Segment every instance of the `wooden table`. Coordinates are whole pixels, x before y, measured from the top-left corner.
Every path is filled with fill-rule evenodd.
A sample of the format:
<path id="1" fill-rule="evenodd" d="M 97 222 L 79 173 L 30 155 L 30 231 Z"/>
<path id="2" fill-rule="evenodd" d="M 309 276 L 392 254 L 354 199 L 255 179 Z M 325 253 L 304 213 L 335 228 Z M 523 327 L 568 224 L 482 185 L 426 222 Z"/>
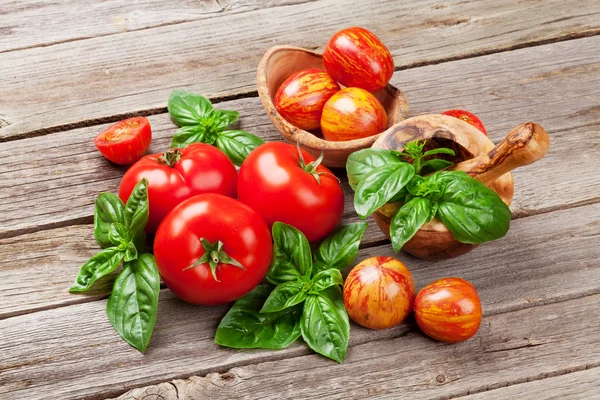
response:
<path id="1" fill-rule="evenodd" d="M 64 0 L 59 2 L 0 0 L 0 358 L 0 399 L 93 399 L 119 397 L 125 399 L 306 398 L 357 398 L 580 399 L 600 398 L 600 174 L 596 173 L 600 154 L 600 5 L 597 0 L 496 1 L 299 0 L 267 1 Z M 552 139 L 549 154 L 540 162 L 515 172 L 514 220 L 507 236 L 456 259 L 433 263 L 398 255 L 412 271 L 418 288 L 443 276 L 460 276 L 473 282 L 479 290 L 485 314 L 480 331 L 472 340 L 452 346 L 435 342 L 420 334 L 411 320 L 393 329 L 373 332 L 353 325 L 347 359 L 342 366 L 313 353 L 301 342 L 283 351 L 238 351 L 217 346 L 213 341 L 215 328 L 228 307 L 197 307 L 180 302 L 164 287 L 161 292 L 157 325 L 147 354 L 141 354 L 121 340 L 106 319 L 105 308 L 110 281 L 106 279 L 88 295 L 71 295 L 67 291 L 80 265 L 98 250 L 93 238 L 93 202 L 100 191 L 116 191 L 125 168 L 109 164 L 95 149 L 92 138 L 113 122 L 131 115 L 148 115 L 153 128 L 152 152 L 165 150 L 175 129 L 165 110 L 170 90 L 180 87 L 212 98 L 219 108 L 240 110 L 242 128 L 272 141 L 280 138 L 265 114 L 256 93 L 255 70 L 260 57 L 271 45 L 288 44 L 320 50 L 334 31 L 354 24 L 371 28 L 391 50 L 398 68 L 391 82 L 408 94 L 412 115 L 464 107 L 480 116 L 496 143 L 516 124 L 532 120 L 544 126 Z M 372 255 L 394 255 L 390 245 L 372 222 L 356 262 Z M 347 198 L 344 221 L 355 221 L 350 190 L 344 180 Z"/>

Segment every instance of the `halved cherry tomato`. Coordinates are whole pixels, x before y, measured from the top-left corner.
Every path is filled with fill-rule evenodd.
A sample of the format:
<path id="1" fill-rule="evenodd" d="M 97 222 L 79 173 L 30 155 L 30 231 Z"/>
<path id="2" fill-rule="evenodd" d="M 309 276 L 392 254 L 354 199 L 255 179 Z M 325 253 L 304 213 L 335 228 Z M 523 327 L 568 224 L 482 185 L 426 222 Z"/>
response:
<path id="1" fill-rule="evenodd" d="M 454 117 L 462 120 L 477 128 L 483 133 L 487 136 L 487 132 L 483 124 L 479 118 L 474 114 L 464 110 L 455 109 L 449 110 L 443 112 L 442 114 Z"/>
<path id="2" fill-rule="evenodd" d="M 103 156 L 114 163 L 124 165 L 131 164 L 139 160 L 146 152 L 149 148 L 152 136 L 150 124 L 147 118 L 143 117 L 134 117 L 116 123 L 105 130 L 94 139 L 94 143 Z"/>

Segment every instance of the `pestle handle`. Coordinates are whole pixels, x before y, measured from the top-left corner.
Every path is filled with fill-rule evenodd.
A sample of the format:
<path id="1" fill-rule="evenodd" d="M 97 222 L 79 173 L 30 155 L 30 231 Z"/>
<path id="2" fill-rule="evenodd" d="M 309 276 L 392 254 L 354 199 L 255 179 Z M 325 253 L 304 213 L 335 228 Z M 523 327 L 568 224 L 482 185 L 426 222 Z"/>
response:
<path id="1" fill-rule="evenodd" d="M 511 171 L 516 168 L 530 164 L 543 158 L 549 148 L 550 140 L 545 130 L 539 125 L 532 122 L 528 122 L 520 125 L 513 129 L 502 142 L 497 145 L 488 153 L 472 159 L 464 161 L 455 165 L 450 169 L 463 171 L 488 186 L 501 176 Z"/>

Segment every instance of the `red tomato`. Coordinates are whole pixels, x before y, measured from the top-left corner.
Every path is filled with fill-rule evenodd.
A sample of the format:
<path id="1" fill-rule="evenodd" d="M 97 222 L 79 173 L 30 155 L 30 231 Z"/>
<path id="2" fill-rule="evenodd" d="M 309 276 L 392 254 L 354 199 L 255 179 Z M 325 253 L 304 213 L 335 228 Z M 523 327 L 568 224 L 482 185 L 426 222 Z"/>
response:
<path id="1" fill-rule="evenodd" d="M 149 213 L 149 220 L 145 230 L 149 233 L 154 233 L 165 216 L 176 206 L 183 201 L 195 195 L 206 193 L 216 193 L 235 198 L 236 194 L 237 175 L 235 166 L 223 152 L 212 146 L 200 143 L 194 143 L 183 149 L 172 149 L 162 154 L 154 154 L 146 156 L 129 168 L 124 175 L 119 188 L 119 196 L 123 202 L 127 201 L 135 185 L 143 178 L 148 179 Z"/>
<path id="2" fill-rule="evenodd" d="M 317 69 L 306 69 L 293 74 L 282 83 L 277 92 L 274 101 L 275 106 L 277 110 L 286 120 L 300 129 L 309 130 L 317 130 L 320 126 L 320 121 L 323 107 L 327 100 L 340 89 L 339 85 L 324 71 Z"/>
<path id="3" fill-rule="evenodd" d="M 359 325 L 372 329 L 384 329 L 397 325 L 407 317 L 412 310 L 415 290 L 413 279 L 410 272 L 403 263 L 391 257 L 385 256 L 367 258 L 353 268 L 346 279 L 344 285 L 344 304 L 351 319 Z"/>
<path id="4" fill-rule="evenodd" d="M 459 278 L 444 278 L 425 286 L 418 294 L 415 300 L 414 311 L 417 324 L 425 334 L 439 341 L 450 343 L 460 342 L 468 339 L 476 333 L 480 325 L 482 317 L 482 311 L 479 297 L 474 286 L 467 281 Z"/>
<path id="5" fill-rule="evenodd" d="M 394 72 L 394 61 L 389 51 L 381 41 L 371 32 L 361 27 L 351 27 L 338 32 L 332 37 L 324 48 L 323 57 L 323 62 L 327 71 L 335 80 L 348 87 L 358 87 L 373 92 L 381 89 L 387 85 Z"/>
<path id="6" fill-rule="evenodd" d="M 187 302 L 204 305 L 213 305 L 231 302 L 248 293 L 262 281 L 270 266 L 272 255 L 272 244 L 269 230 L 260 215 L 239 201 L 217 194 L 202 194 L 185 200 L 168 215 L 158 229 L 154 243 L 154 254 L 159 272 L 164 282 L 175 295 Z M 207 251 L 205 247 L 211 245 L 215 248 L 201 260 Z M 216 259 L 212 264 L 206 261 L 212 258 Z"/>
<path id="7" fill-rule="evenodd" d="M 238 190 L 239 200 L 248 205 L 262 215 L 269 226 L 278 221 L 294 226 L 302 232 L 311 243 L 322 239 L 334 230 L 341 218 L 344 206 L 343 192 L 338 180 L 326 167 L 317 163 L 308 152 L 301 150 L 302 159 L 296 146 L 279 142 L 270 142 L 260 146 L 250 153 L 240 168 L 238 180 Z"/>
<path id="8" fill-rule="evenodd" d="M 341 90 L 335 94 L 326 102 L 321 119 L 321 127 L 324 139 L 331 141 L 342 141 L 356 139 L 376 135 L 386 129 L 387 125 L 387 115 L 384 108 L 374 95 L 363 89 L 353 87 L 349 87 Z"/>
<path id="9" fill-rule="evenodd" d="M 443 112 L 442 114 L 454 117 L 462 120 L 477 128 L 487 136 L 487 132 L 482 122 L 476 115 L 464 110 L 460 110 L 456 109 L 457 110 L 448 110 Z"/>
<path id="10" fill-rule="evenodd" d="M 94 143 L 103 156 L 114 163 L 124 165 L 133 163 L 139 160 L 146 152 L 149 148 L 152 136 L 150 124 L 147 118 L 143 117 L 134 117 L 116 123 L 105 130 L 94 139 Z"/>

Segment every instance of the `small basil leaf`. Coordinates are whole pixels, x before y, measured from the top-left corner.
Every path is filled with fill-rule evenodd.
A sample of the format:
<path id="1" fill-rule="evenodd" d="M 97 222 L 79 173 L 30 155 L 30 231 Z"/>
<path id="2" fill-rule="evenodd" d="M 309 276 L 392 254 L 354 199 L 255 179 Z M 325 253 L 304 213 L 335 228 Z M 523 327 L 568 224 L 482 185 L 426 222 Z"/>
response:
<path id="1" fill-rule="evenodd" d="M 315 263 L 313 272 L 323 271 L 331 268 L 344 269 L 350 265 L 357 255 L 360 243 L 363 235 L 368 225 L 366 221 L 340 226 L 321 243 L 314 255 Z"/>
<path id="2" fill-rule="evenodd" d="M 123 260 L 125 262 L 129 262 L 134 260 L 138 258 L 138 252 L 133 242 L 129 242 L 126 248 L 125 253 Z"/>
<path id="3" fill-rule="evenodd" d="M 125 217 L 126 223 L 130 233 L 130 237 L 134 237 L 144 230 L 148 220 L 149 212 L 148 192 L 147 191 L 148 181 L 144 178 L 139 182 L 137 183 L 128 199 L 126 204 Z"/>
<path id="4" fill-rule="evenodd" d="M 120 336 L 129 344 L 142 352 L 146 350 L 154 328 L 156 320 L 160 287 L 160 278 L 153 255 L 143 253 L 136 261 L 125 263 L 123 269 L 116 278 L 111 295 L 108 300 L 106 310 L 110 323 Z"/>
<path id="5" fill-rule="evenodd" d="M 274 254 L 272 266 L 266 277 L 268 281 L 276 285 L 290 281 L 296 281 L 301 277 L 310 277 L 312 270 L 311 250 L 307 239 L 299 230 L 289 225 L 276 221 L 272 228 L 272 234 L 274 242 Z"/>
<path id="6" fill-rule="evenodd" d="M 318 272 L 312 279 L 313 283 L 312 290 L 316 292 L 320 292 L 330 287 L 343 284 L 343 278 L 341 272 L 337 269 L 330 269 Z"/>
<path id="7" fill-rule="evenodd" d="M 363 177 L 377 167 L 402 162 L 399 158 L 391 153 L 389 150 L 381 149 L 371 149 L 364 149 L 353 153 L 349 156 L 346 164 L 346 168 L 348 177 L 348 181 L 352 189 L 355 191 Z"/>
<path id="8" fill-rule="evenodd" d="M 441 159 L 432 159 L 424 162 L 421 166 L 421 174 L 424 175 L 447 168 L 453 165 L 452 162 Z"/>
<path id="9" fill-rule="evenodd" d="M 118 223 L 125 224 L 125 207 L 122 201 L 115 194 L 109 193 L 101 193 L 97 198 L 95 203 L 94 218 L 94 236 L 96 241 L 100 247 L 105 248 L 110 247 L 114 245 L 108 237 L 111 224 L 118 222 Z"/>
<path id="10" fill-rule="evenodd" d="M 393 248 L 395 252 L 399 252 L 406 242 L 408 242 L 425 223 L 431 220 L 432 216 L 431 212 L 432 204 L 429 199 L 421 197 L 415 197 L 400 208 L 392 218 L 390 229 L 390 235 Z"/>
<path id="11" fill-rule="evenodd" d="M 93 284 L 97 280 L 115 270 L 123 258 L 123 252 L 120 251 L 113 247 L 114 248 L 108 248 L 101 251 L 89 259 L 86 263 L 82 265 L 73 285 L 70 289 L 71 293 L 87 291 Z"/>
<path id="12" fill-rule="evenodd" d="M 108 234 L 108 238 L 111 243 L 115 246 L 119 246 L 125 242 L 124 248 L 118 248 L 123 251 L 126 247 L 126 243 L 129 242 L 130 238 L 129 230 L 125 226 L 119 222 L 116 222 L 111 224 Z"/>
<path id="13" fill-rule="evenodd" d="M 216 331 L 215 342 L 222 346 L 244 349 L 242 348 L 284 349 L 297 340 L 301 334 L 299 323 L 302 312 L 302 306 L 298 305 L 273 313 L 260 313 L 261 308 L 273 289 L 273 285 L 263 284 L 258 286 L 251 292 L 236 301 L 221 321 Z"/>
<path id="14" fill-rule="evenodd" d="M 412 165 L 405 163 L 394 163 L 396 164 L 385 165 L 377 168 L 368 173 L 358 185 L 354 199 L 354 204 L 357 214 L 363 219 L 367 217 L 390 200 L 412 179 L 415 174 L 415 170 Z"/>
<path id="15" fill-rule="evenodd" d="M 437 148 L 425 152 L 424 154 L 423 152 L 423 157 L 426 157 L 431 155 L 440 154 L 446 154 L 454 156 L 456 154 L 455 153 L 452 149 L 446 148 Z"/>
<path id="16" fill-rule="evenodd" d="M 307 295 L 306 291 L 304 289 L 306 283 L 301 280 L 295 281 L 285 282 L 277 286 L 271 293 L 260 311 L 262 313 L 268 313 L 277 312 L 296 305 L 302 302 L 306 299 Z"/>
<path id="17" fill-rule="evenodd" d="M 264 140 L 250 133 L 240 130 L 230 130 L 219 133 L 216 140 L 216 147 L 225 153 L 235 165 L 240 166 L 252 150 L 264 143 Z"/>
<path id="18" fill-rule="evenodd" d="M 221 131 L 231 124 L 235 122 L 239 119 L 239 114 L 237 111 L 229 110 L 213 110 L 212 115 L 213 121 L 213 128 L 218 131 Z"/>
<path id="19" fill-rule="evenodd" d="M 168 111 L 171 118 L 178 126 L 184 126 L 197 125 L 205 118 L 209 116 L 213 109 L 211 102 L 207 99 L 205 97 L 181 90 L 173 90 L 168 101 Z"/>
<path id="20" fill-rule="evenodd" d="M 170 147 L 173 148 L 184 148 L 193 143 L 204 143 L 206 138 L 206 128 L 202 125 L 196 125 L 194 126 L 184 126 L 178 129 L 175 133 L 172 139 Z"/>
<path id="21" fill-rule="evenodd" d="M 304 308 L 300 324 L 303 338 L 308 345 L 316 352 L 340 363 L 344 360 L 346 353 L 349 339 L 350 327 L 348 316 L 343 303 L 341 289 L 338 287 L 332 287 L 317 294 L 312 294 L 308 296 L 304 304 Z"/>

